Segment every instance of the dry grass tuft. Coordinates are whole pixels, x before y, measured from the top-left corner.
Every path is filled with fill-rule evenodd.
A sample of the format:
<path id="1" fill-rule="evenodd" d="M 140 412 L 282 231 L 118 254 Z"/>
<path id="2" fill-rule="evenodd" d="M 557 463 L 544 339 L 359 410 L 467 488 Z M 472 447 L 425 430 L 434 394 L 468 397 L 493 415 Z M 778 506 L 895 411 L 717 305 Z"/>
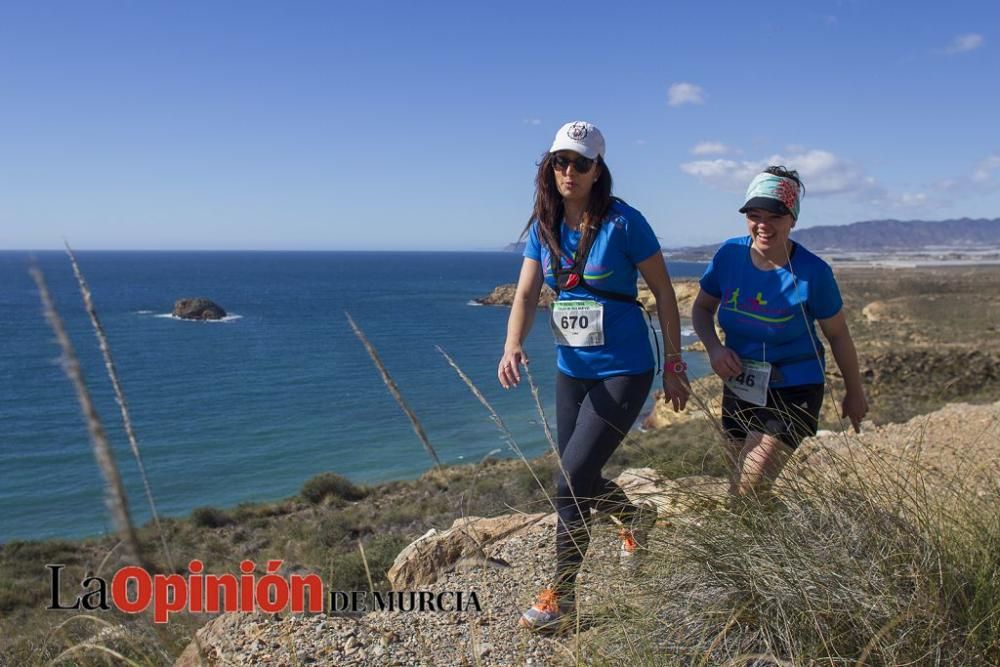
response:
<path id="1" fill-rule="evenodd" d="M 848 448 L 834 447 L 787 470 L 773 502 L 764 505 L 752 500 L 692 503 L 689 515 L 654 533 L 646 570 L 614 613 L 630 620 L 603 627 L 596 651 L 611 665 L 611 656 L 625 651 L 633 664 L 767 665 L 787 664 L 872 665 L 1000 665 L 1000 517 L 996 510 L 1000 489 L 1000 464 L 991 462 L 992 475 L 969 477 L 960 468 L 950 473 L 925 466 L 908 452 L 876 450 L 853 438 Z"/>

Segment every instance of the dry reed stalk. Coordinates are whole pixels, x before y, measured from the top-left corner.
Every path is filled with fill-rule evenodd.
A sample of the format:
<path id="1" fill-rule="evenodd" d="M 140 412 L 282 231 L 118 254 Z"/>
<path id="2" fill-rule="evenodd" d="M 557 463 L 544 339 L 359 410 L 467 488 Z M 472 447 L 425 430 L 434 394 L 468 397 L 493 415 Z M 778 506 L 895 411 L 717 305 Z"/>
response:
<path id="1" fill-rule="evenodd" d="M 456 372 L 473 394 L 488 411 L 492 420 L 504 436 L 510 447 L 526 465 L 541 489 L 545 487 L 538 479 L 525 456 L 518 445 L 512 433 L 499 415 L 471 380 L 443 348 L 437 345 L 436 349 Z"/>
<path id="2" fill-rule="evenodd" d="M 75 645 L 67 649 L 53 659 L 49 664 L 58 664 L 72 655 L 76 653 L 92 650 L 106 654 L 114 658 L 124 664 L 134 667 L 141 667 L 141 665 L 135 661 L 130 659 L 118 652 L 103 645 L 83 642 Z"/>
<path id="3" fill-rule="evenodd" d="M 529 382 L 529 387 L 542 423 L 543 428 L 546 438 L 558 458 L 559 455 L 558 448 L 548 423 L 541 403 L 539 390 L 527 366 L 525 366 L 524 370 Z"/>
<path id="4" fill-rule="evenodd" d="M 370 592 L 374 594 L 374 586 L 368 562 L 362 541 L 358 538 L 358 544 L 359 550 L 366 574 Z"/>
<path id="5" fill-rule="evenodd" d="M 63 369 L 74 386 L 89 433 L 95 458 L 105 480 L 106 502 L 120 536 L 136 563 L 148 569 L 148 564 L 143 557 L 134 526 L 128 512 L 127 496 L 105 431 L 85 383 L 81 369 L 73 347 L 49 293 L 43 274 L 37 267 L 32 267 L 29 272 L 38 287 L 46 319 L 52 328 L 62 352 Z"/>
<path id="6" fill-rule="evenodd" d="M 579 499 L 573 488 L 562 461 L 557 444 L 550 429 L 544 410 L 541 403 L 539 390 L 526 364 L 524 370 L 529 382 L 529 387 L 542 423 L 545 436 L 551 447 L 560 470 L 570 487 L 570 491 L 577 509 L 581 515 L 585 514 L 579 503 Z M 588 538 L 590 538 L 589 524 L 585 523 L 585 529 L 587 530 Z M 617 523 L 619 523 L 617 517 L 610 516 Z"/>
<path id="7" fill-rule="evenodd" d="M 556 507 L 553 499 L 545 490 L 545 485 L 538 477 L 530 463 L 517 444 L 515 438 L 502 419 L 492 406 L 472 381 L 445 350 L 438 345 L 434 346 L 456 372 L 473 394 L 488 411 L 493 422 L 501 432 L 511 448 L 525 465 L 535 482 L 545 495 L 552 508 L 556 512 Z M 589 527 L 584 526 L 589 532 Z"/>
<path id="8" fill-rule="evenodd" d="M 387 388 L 400 407 L 410 420 L 413 428 L 428 454 L 432 459 L 436 469 L 440 470 L 442 465 L 421 424 L 416 415 L 404 400 L 396 384 L 382 362 L 374 347 L 353 319 L 350 314 L 345 311 L 345 315 L 353 331 L 362 343 L 379 372 Z"/>
<path id="9" fill-rule="evenodd" d="M 133 456 L 137 465 L 154 522 L 158 532 L 166 561 L 170 571 L 174 571 L 174 565 L 157 510 L 132 422 L 115 363 L 112 356 L 106 332 L 100 320 L 92 299 L 92 294 L 69 244 L 66 241 L 65 246 L 88 314 L 97 338 L 107 372 L 115 394 L 116 401 L 120 409 L 123 424 Z"/>

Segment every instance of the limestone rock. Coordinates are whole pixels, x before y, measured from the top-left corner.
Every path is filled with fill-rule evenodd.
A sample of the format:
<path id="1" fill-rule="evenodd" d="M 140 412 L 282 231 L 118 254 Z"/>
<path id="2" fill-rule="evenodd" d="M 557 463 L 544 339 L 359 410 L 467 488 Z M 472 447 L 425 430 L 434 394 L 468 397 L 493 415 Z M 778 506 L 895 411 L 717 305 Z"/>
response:
<path id="1" fill-rule="evenodd" d="M 692 305 L 701 287 L 697 280 L 677 280 L 672 282 L 676 297 L 680 316 L 685 319 L 690 318 Z M 640 282 L 638 290 L 638 299 L 646 310 L 652 313 L 656 313 L 656 304 L 654 296 L 644 282 Z"/>
<path id="2" fill-rule="evenodd" d="M 693 302 L 700 288 L 699 283 L 693 280 L 680 280 L 672 282 L 677 298 L 679 311 L 682 318 L 689 318 Z M 516 284 L 512 283 L 498 286 L 487 296 L 474 300 L 478 303 L 484 305 L 512 305 L 516 290 Z M 638 287 L 637 299 L 648 312 L 656 313 L 656 304 L 654 296 L 646 284 L 640 280 Z M 547 285 L 543 285 L 538 304 L 539 307 L 548 307 L 555 299 L 555 292 Z"/>
<path id="3" fill-rule="evenodd" d="M 625 492 L 631 501 L 644 500 L 652 501 L 657 507 L 659 519 L 668 520 L 688 512 L 701 505 L 720 502 L 725 496 L 728 490 L 728 482 L 722 479 L 706 476 L 690 476 L 673 480 L 665 479 L 652 468 L 626 469 L 614 480 Z"/>
<path id="4" fill-rule="evenodd" d="M 488 295 L 474 300 L 481 305 L 500 305 L 509 306 L 512 304 L 516 291 L 516 283 L 511 283 L 498 286 Z M 544 284 L 539 298 L 538 307 L 548 307 L 555 299 L 555 294 L 553 290 Z"/>
<path id="5" fill-rule="evenodd" d="M 680 412 L 674 412 L 672 405 L 664 401 L 662 389 L 658 389 L 654 395 L 655 406 L 651 413 L 643 420 L 642 427 L 646 429 L 658 429 L 674 424 L 694 419 L 707 417 L 703 409 L 693 398 L 689 398 L 686 408 Z M 722 393 L 722 381 L 715 373 L 692 381 L 692 397 L 699 396 L 706 398 L 713 407 L 717 409 Z"/>
<path id="6" fill-rule="evenodd" d="M 541 522 L 547 514 L 510 514 L 491 518 L 467 517 L 456 519 L 451 528 L 440 532 L 432 529 L 402 550 L 387 573 L 387 577 L 394 590 L 409 590 L 433 583 L 441 573 L 450 570 L 462 559 L 472 559 L 491 564 L 484 547 L 518 531 Z"/>

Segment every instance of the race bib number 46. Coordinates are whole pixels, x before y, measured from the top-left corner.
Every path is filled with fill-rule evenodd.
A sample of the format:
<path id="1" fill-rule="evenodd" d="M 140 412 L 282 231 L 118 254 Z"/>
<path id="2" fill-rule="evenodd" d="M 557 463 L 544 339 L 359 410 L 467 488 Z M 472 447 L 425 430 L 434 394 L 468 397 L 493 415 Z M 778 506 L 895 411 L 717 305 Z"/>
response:
<path id="1" fill-rule="evenodd" d="M 603 321 L 603 304 L 590 300 L 569 300 L 553 302 L 550 323 L 557 344 L 578 347 L 600 346 L 604 344 Z"/>
<path id="2" fill-rule="evenodd" d="M 726 381 L 726 385 L 738 398 L 759 406 L 765 406 L 767 402 L 767 389 L 770 379 L 772 367 L 770 363 L 743 359 L 742 364 L 742 369 L 740 374 Z"/>

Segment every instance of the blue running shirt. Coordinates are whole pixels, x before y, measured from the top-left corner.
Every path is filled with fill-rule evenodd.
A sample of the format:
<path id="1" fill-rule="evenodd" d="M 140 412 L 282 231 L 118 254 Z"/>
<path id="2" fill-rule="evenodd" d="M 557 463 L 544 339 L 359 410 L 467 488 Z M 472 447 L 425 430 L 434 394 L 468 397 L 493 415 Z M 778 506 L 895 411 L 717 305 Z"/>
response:
<path id="1" fill-rule="evenodd" d="M 842 309 L 842 298 L 831 268 L 826 262 L 796 243 L 788 266 L 769 271 L 759 270 L 750 259 L 751 236 L 728 239 L 718 250 L 700 280 L 701 289 L 719 300 L 719 324 L 725 333 L 725 344 L 742 358 L 770 362 L 778 367 L 783 380 L 777 382 L 772 374 L 771 387 L 780 387 L 824 383 L 825 352 L 814 325 L 816 319 L 825 319 L 835 315 Z"/>
<path id="2" fill-rule="evenodd" d="M 568 376 L 585 379 L 598 379 L 616 375 L 643 373 L 653 368 L 654 362 L 645 315 L 636 304 L 602 298 L 580 287 L 560 292 L 560 300 L 586 299 L 603 303 L 605 345 L 589 347 L 574 347 L 557 345 L 557 367 Z M 597 289 L 633 296 L 637 295 L 638 264 L 660 251 L 660 244 L 654 232 L 641 213 L 619 200 L 615 200 L 594 239 L 584 271 L 584 279 Z M 523 256 L 541 263 L 546 283 L 554 289 L 557 282 L 552 274 L 549 249 L 539 238 L 537 220 L 530 228 Z M 561 229 L 561 248 L 566 257 L 574 257 L 581 235 L 563 223 Z M 570 263 L 564 258 L 563 265 L 569 269 Z"/>

